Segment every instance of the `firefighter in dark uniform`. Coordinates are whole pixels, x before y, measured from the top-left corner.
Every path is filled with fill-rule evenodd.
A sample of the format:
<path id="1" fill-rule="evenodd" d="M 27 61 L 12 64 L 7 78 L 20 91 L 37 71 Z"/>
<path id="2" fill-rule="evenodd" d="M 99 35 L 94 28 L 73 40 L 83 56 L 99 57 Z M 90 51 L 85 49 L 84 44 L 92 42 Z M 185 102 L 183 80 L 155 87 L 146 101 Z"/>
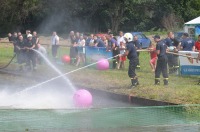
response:
<path id="1" fill-rule="evenodd" d="M 160 83 L 160 77 L 161 71 L 163 76 L 164 85 L 168 85 L 168 74 L 167 63 L 168 61 L 166 53 L 167 47 L 167 46 L 163 40 L 161 40 L 159 35 L 155 35 L 154 37 L 154 41 L 157 43 L 156 48 L 158 60 L 157 59 L 157 64 L 155 72 L 155 85 L 159 85 Z"/>
<path id="2" fill-rule="evenodd" d="M 179 70 L 179 56 L 175 55 L 174 54 L 172 60 L 173 66 L 173 68 L 172 72 L 178 74 Z M 172 48 L 173 51 L 171 52 L 177 53 L 178 53 L 178 52 L 180 49 L 180 44 L 179 40 L 174 37 L 174 35 L 173 33 L 171 40 L 172 39 L 173 50 Z"/>
<path id="3" fill-rule="evenodd" d="M 138 59 L 137 52 L 133 42 L 133 37 L 131 33 L 126 33 L 125 35 L 124 33 L 124 38 L 126 42 L 126 52 L 122 55 L 120 56 L 127 56 L 127 57 L 129 60 L 129 64 L 128 75 L 131 79 L 131 84 L 132 82 L 131 88 L 136 87 L 138 85 L 139 85 L 138 79 L 136 75 L 135 70 L 137 65 Z"/>
<path id="4" fill-rule="evenodd" d="M 174 39 L 174 34 L 173 32 L 169 32 L 168 35 L 169 36 L 165 39 L 165 43 L 168 47 L 170 52 L 174 52 L 177 53 L 180 45 L 179 46 L 179 42 L 175 37 Z M 179 56 L 175 55 L 168 53 L 167 55 L 168 59 L 169 73 L 169 74 L 174 73 L 179 69 L 179 66 L 178 57 Z"/>
<path id="5" fill-rule="evenodd" d="M 35 47 L 35 42 L 32 38 L 32 36 L 30 33 L 28 36 L 27 34 L 27 39 L 25 43 L 26 54 L 27 58 L 26 65 L 28 69 L 28 70 L 32 70 L 33 67 L 33 71 L 34 70 L 38 69 L 36 67 L 36 55 L 34 51 L 32 49 L 36 48 Z M 31 61 L 32 63 L 32 68 L 31 65 Z"/>
<path id="6" fill-rule="evenodd" d="M 24 46 L 25 48 L 25 42 L 22 35 L 19 35 L 18 37 L 18 41 L 16 43 L 16 48 L 17 62 L 19 65 L 19 69 L 20 71 L 23 70 L 23 64 L 26 63 L 26 56 Z"/>

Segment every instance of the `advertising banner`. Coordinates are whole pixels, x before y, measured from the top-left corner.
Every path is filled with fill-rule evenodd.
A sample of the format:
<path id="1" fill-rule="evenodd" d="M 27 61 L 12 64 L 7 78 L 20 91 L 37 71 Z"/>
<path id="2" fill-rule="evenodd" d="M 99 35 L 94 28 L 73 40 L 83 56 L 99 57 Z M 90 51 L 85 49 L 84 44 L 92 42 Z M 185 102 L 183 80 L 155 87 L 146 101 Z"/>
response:
<path id="1" fill-rule="evenodd" d="M 89 64 L 97 62 L 99 60 L 104 58 L 105 59 L 110 58 L 112 57 L 112 53 L 111 51 L 107 51 L 107 49 L 103 47 L 85 47 L 86 63 L 87 64 Z M 109 65 L 111 69 L 112 66 L 112 62 L 111 64 L 112 59 L 110 59 L 109 62 L 110 62 Z"/>
<path id="2" fill-rule="evenodd" d="M 196 59 L 194 59 L 198 57 L 198 52 L 184 51 L 179 51 L 179 55 L 180 54 L 184 56 L 179 56 L 180 62 L 180 68 L 181 68 L 180 70 L 182 75 L 200 75 L 200 61 Z M 190 55 L 192 58 L 189 57 Z M 187 57 L 185 56 L 189 56 Z"/>

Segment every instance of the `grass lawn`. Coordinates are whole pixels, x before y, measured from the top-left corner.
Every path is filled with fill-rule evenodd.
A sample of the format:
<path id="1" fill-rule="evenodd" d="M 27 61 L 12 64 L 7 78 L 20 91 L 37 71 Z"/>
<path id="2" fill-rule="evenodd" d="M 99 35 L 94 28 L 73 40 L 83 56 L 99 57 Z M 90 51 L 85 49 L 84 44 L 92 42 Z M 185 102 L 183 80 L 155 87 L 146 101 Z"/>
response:
<path id="1" fill-rule="evenodd" d="M 74 84 L 84 87 L 104 90 L 116 93 L 124 94 L 129 95 L 151 99 L 163 101 L 167 101 L 172 103 L 185 104 L 200 104 L 200 86 L 196 85 L 198 81 L 198 77 L 194 77 L 174 75 L 169 75 L 169 85 L 164 87 L 161 79 L 161 86 L 154 86 L 154 73 L 152 73 L 149 63 L 150 55 L 146 52 L 141 52 L 140 57 L 140 61 L 141 69 L 135 71 L 138 76 L 140 84 L 139 86 L 133 89 L 128 89 L 131 83 L 127 73 L 128 69 L 128 59 L 126 62 L 126 68 L 123 70 L 114 70 L 112 69 L 104 71 L 100 71 L 93 68 L 85 68 L 81 69 L 81 67 L 77 67 L 69 65 L 57 65 L 58 68 L 64 73 L 80 68 L 81 70 L 71 73 L 67 75 Z M 9 45 L 6 43 L 1 43 L 0 50 L 0 63 L 1 67 L 7 63 L 11 59 L 13 55 L 13 48 L 11 44 Z M 34 75 L 36 74 L 42 76 L 54 77 L 56 75 L 50 68 L 45 65 L 38 66 L 38 72 L 32 74 Z M 59 53 L 60 59 L 63 54 L 69 54 L 69 48 L 65 47 L 59 47 Z M 18 64 L 13 63 L 6 69 L 12 69 Z M 162 80 L 162 75 L 161 78 Z"/>

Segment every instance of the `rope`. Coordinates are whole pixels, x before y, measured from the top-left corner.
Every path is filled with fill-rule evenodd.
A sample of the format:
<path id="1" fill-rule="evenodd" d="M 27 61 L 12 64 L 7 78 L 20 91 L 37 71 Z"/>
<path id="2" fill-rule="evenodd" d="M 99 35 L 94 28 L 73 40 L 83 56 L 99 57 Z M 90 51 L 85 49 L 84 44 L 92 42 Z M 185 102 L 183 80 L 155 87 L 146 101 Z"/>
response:
<path id="1" fill-rule="evenodd" d="M 0 69 L 3 69 L 9 66 L 12 61 L 16 56 L 16 55 L 15 53 L 11 59 L 8 64 L 2 67 L 0 67 Z"/>

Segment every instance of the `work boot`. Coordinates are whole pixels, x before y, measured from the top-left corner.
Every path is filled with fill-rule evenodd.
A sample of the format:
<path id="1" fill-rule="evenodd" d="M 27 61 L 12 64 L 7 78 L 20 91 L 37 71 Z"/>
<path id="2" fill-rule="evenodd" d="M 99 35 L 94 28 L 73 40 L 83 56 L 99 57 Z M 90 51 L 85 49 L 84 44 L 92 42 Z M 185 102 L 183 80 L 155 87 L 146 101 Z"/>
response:
<path id="1" fill-rule="evenodd" d="M 130 88 L 132 88 L 136 87 L 138 83 L 136 79 L 131 79 L 132 86 L 131 84 Z"/>
<path id="2" fill-rule="evenodd" d="M 159 79 L 155 79 L 155 85 L 160 85 L 160 80 Z"/>
<path id="3" fill-rule="evenodd" d="M 168 85 L 168 80 L 166 79 L 162 80 L 164 81 L 164 85 Z"/>

